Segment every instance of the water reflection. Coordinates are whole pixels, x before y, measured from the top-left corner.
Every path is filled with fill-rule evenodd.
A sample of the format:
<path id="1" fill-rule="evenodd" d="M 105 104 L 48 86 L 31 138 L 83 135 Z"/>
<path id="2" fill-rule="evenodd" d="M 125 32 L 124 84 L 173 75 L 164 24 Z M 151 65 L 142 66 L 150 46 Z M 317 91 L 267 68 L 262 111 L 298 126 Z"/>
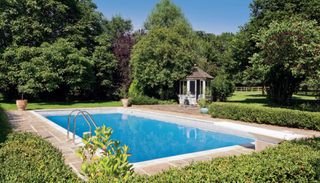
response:
<path id="1" fill-rule="evenodd" d="M 196 128 L 186 127 L 180 125 L 153 120 L 119 113 L 113 114 L 100 114 L 92 115 L 98 126 L 105 125 L 112 128 L 114 132 L 112 138 L 116 140 L 120 140 L 121 143 L 129 146 L 132 155 L 129 159 L 130 162 L 136 162 L 171 156 L 223 147 L 232 145 L 248 143 L 253 140 L 245 138 L 220 133 L 208 132 Z M 77 122 L 76 134 L 82 136 L 83 132 L 88 131 L 88 128 L 82 117 L 78 117 Z M 48 118 L 66 129 L 67 116 L 52 116 Z"/>

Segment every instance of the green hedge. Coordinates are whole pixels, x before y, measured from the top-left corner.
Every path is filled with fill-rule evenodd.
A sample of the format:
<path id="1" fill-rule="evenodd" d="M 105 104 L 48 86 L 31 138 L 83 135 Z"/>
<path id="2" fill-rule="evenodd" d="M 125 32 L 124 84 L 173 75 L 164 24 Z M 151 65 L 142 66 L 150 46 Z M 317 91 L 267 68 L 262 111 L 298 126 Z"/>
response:
<path id="1" fill-rule="evenodd" d="M 0 143 L 5 141 L 7 136 L 11 131 L 11 126 L 9 125 L 6 113 L 0 109 Z"/>
<path id="2" fill-rule="evenodd" d="M 167 104 L 175 104 L 176 102 L 172 100 L 165 100 L 167 101 L 156 99 L 157 98 L 153 98 L 146 96 L 136 96 L 129 99 L 129 104 L 132 105 L 150 105 Z"/>
<path id="3" fill-rule="evenodd" d="M 274 148 L 271 148 L 259 153 L 254 153 L 250 155 L 245 155 L 221 158 L 211 160 L 213 161 L 196 163 L 181 169 L 172 169 L 160 174 L 151 177 L 139 176 L 135 177 L 132 182 L 183 182 L 320 182 L 320 138 L 298 142 L 285 142 Z"/>
<path id="4" fill-rule="evenodd" d="M 209 112 L 213 117 L 220 118 L 224 118 L 249 122 L 268 124 L 297 128 L 301 128 L 313 130 L 320 130 L 320 113 L 316 112 L 309 112 L 289 109 L 279 108 L 275 108 L 259 106 L 252 106 L 243 104 L 223 103 L 212 103 L 209 108 Z"/>
<path id="5" fill-rule="evenodd" d="M 67 165 L 64 164 L 64 161 L 61 153 L 48 142 L 36 136 L 29 133 L 10 133 L 7 139 L 4 143 L 0 144 L 0 182 L 81 182 L 78 178 Z"/>

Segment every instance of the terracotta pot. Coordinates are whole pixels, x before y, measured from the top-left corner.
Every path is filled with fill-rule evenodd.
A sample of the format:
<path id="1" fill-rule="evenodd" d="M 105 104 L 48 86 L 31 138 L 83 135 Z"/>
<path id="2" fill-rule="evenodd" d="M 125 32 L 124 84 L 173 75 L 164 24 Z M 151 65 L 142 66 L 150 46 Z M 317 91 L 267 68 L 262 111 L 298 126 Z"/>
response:
<path id="1" fill-rule="evenodd" d="M 123 107 L 128 107 L 129 105 L 129 99 L 121 99 L 121 100 Z"/>
<path id="2" fill-rule="evenodd" d="M 26 109 L 28 102 L 27 100 L 16 100 L 16 105 L 18 110 L 22 111 L 26 110 Z"/>

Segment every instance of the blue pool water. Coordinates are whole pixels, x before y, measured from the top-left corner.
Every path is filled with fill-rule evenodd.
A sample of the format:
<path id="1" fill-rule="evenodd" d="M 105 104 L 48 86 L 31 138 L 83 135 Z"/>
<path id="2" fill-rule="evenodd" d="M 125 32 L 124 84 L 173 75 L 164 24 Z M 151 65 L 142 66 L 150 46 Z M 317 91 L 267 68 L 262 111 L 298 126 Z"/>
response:
<path id="1" fill-rule="evenodd" d="M 113 129 L 112 139 L 118 140 L 123 144 L 129 146 L 131 155 L 128 161 L 132 163 L 178 155 L 213 149 L 230 146 L 249 143 L 253 141 L 253 139 L 246 138 L 227 134 L 205 131 L 196 128 L 192 128 L 166 122 L 160 121 L 129 115 L 118 113 L 114 113 L 110 114 L 97 114 L 91 115 L 97 124 L 97 126 L 102 126 L 104 125 Z M 62 127 L 67 129 L 68 116 L 47 116 L 47 118 Z M 84 132 L 88 131 L 88 127 L 83 118 L 79 116 L 77 120 L 76 134 L 81 137 Z"/>

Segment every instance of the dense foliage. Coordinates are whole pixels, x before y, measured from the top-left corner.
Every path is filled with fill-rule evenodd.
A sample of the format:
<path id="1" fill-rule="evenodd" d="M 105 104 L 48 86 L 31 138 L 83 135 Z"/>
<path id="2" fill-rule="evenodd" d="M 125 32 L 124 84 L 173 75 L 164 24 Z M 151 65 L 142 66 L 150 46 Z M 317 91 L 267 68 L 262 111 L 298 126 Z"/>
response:
<path id="1" fill-rule="evenodd" d="M 134 78 L 133 85 L 136 88 L 132 90 L 138 93 L 153 97 L 164 99 L 175 97 L 175 87 L 178 81 L 186 77 L 197 60 L 196 45 L 194 42 L 194 34 L 191 27 L 182 13 L 180 9 L 169 0 L 161 0 L 157 5 L 147 20 L 145 26 L 148 31 L 146 35 L 141 38 L 134 47 L 131 58 L 132 73 Z"/>
<path id="2" fill-rule="evenodd" d="M 64 164 L 64 160 L 62 154 L 48 142 L 36 136 L 29 133 L 10 133 L 7 139 L 4 143 L 0 144 L 0 182 L 81 182 L 68 166 Z"/>
<path id="3" fill-rule="evenodd" d="M 302 0 L 298 1 L 294 0 L 284 0 L 280 1 L 276 0 L 254 0 L 251 4 L 251 16 L 250 21 L 241 28 L 240 32 L 236 35 L 232 45 L 232 56 L 235 62 L 234 63 L 232 71 L 233 78 L 238 85 L 271 85 L 269 78 L 261 67 L 256 67 L 258 64 L 253 64 L 250 60 L 255 53 L 260 53 L 265 51 L 258 42 L 262 41 L 256 38 L 262 37 L 260 29 L 263 29 L 265 34 L 268 29 L 271 37 L 271 33 L 278 38 L 278 41 L 270 41 L 269 43 L 275 43 L 285 45 L 291 48 L 295 47 L 293 39 L 286 43 L 281 41 L 282 38 L 289 37 L 284 34 L 281 34 L 279 25 L 276 29 L 276 24 L 283 24 L 282 28 L 284 28 L 285 23 L 287 30 L 283 29 L 282 32 L 288 30 L 293 17 L 297 17 L 305 25 L 304 28 L 309 28 L 301 33 L 301 35 L 310 32 L 310 26 L 306 27 L 308 21 L 314 21 L 313 24 L 320 25 L 320 2 L 316 0 Z M 276 52 L 280 53 L 281 49 L 277 49 L 270 44 L 269 54 L 272 55 L 277 56 L 279 62 L 289 59 L 295 61 L 298 55 L 293 55 L 295 58 L 288 58 L 292 49 L 285 50 L 286 52 L 281 55 L 276 54 Z M 282 97 L 288 94 L 291 98 L 292 89 L 288 88 L 280 90 L 276 90 L 277 96 Z M 278 70 L 279 75 L 274 77 L 274 80 L 278 80 L 275 78 L 286 78 L 289 73 L 285 70 Z M 305 42 L 310 43 L 315 38 L 310 38 L 310 33 L 308 38 L 294 41 L 299 44 Z M 300 55 L 300 62 L 309 63 L 309 56 L 305 55 L 305 57 Z M 275 91 L 270 90 L 271 99 L 275 97 Z M 291 27 L 292 29 L 291 33 L 296 32 L 298 28 Z M 307 76 L 307 78 L 300 78 L 300 80 L 304 80 L 311 76 Z M 289 80 L 285 79 L 286 81 L 280 82 L 284 83 Z M 317 59 L 316 55 L 313 59 Z M 307 52 L 311 50 L 309 48 Z M 300 49 L 298 52 L 302 52 Z M 285 99 L 279 99 L 283 101 Z"/>
<path id="4" fill-rule="evenodd" d="M 267 29 L 262 29 L 257 35 L 257 45 L 261 50 L 252 57 L 253 66 L 265 72 L 265 82 L 269 87 L 268 94 L 274 102 L 285 103 L 290 99 L 299 86 L 307 77 L 316 75 L 317 69 L 320 68 L 320 54 L 319 50 L 320 42 L 320 27 L 318 27 L 316 21 L 309 21 L 293 18 L 280 22 L 272 22 Z"/>
<path id="5" fill-rule="evenodd" d="M 113 132 L 111 128 L 103 127 L 95 128 L 95 135 L 88 134 L 84 135 L 83 140 L 84 146 L 79 148 L 77 153 L 83 159 L 82 168 L 84 175 L 88 177 L 90 181 L 96 181 L 100 182 L 111 181 L 124 181 L 128 179 L 133 173 L 132 165 L 128 161 L 129 154 L 128 153 L 129 148 L 125 145 L 120 147 L 120 142 L 110 139 Z"/>
<path id="6" fill-rule="evenodd" d="M 11 131 L 11 127 L 8 122 L 8 118 L 5 112 L 1 110 L 3 109 L 0 106 L 0 130 L 1 128 L 0 133 L 0 143 L 4 142 L 6 140 L 7 136 Z"/>
<path id="7" fill-rule="evenodd" d="M 235 89 L 233 82 L 230 81 L 225 73 L 219 73 L 213 80 L 211 83 L 212 100 L 215 101 L 226 101 L 227 99 L 227 97 L 231 96 Z"/>
<path id="8" fill-rule="evenodd" d="M 214 159 L 208 162 L 194 163 L 194 164 L 181 169 L 172 169 L 160 174 L 149 177 L 138 176 L 132 182 L 318 182 L 320 179 L 320 166 L 319 162 L 320 150 L 320 139 L 318 138 L 308 140 L 293 142 L 285 142 L 276 147 L 268 149 L 262 152 L 249 155 L 245 155 Z"/>
<path id="9" fill-rule="evenodd" d="M 188 22 L 180 8 L 173 4 L 171 0 L 160 0 L 160 1 L 155 7 L 147 19 L 144 25 L 144 26 L 146 30 L 150 30 L 160 28 L 170 28 L 175 26 L 178 24 L 185 26 L 186 29 L 191 29 L 191 25 Z"/>
<path id="10" fill-rule="evenodd" d="M 202 57 L 197 61 L 197 65 L 206 72 L 210 74 L 211 76 L 215 77 L 219 72 L 226 71 L 225 74 L 233 73 L 231 71 L 234 61 L 232 57 L 231 50 L 232 42 L 234 38 L 234 34 L 230 33 L 223 33 L 220 35 L 216 35 L 200 31 L 196 32 L 197 36 L 199 50 L 198 54 Z"/>
<path id="11" fill-rule="evenodd" d="M 212 116 L 216 118 L 224 118 L 249 122 L 268 124 L 283 126 L 296 128 L 300 128 L 320 131 L 320 112 L 309 112 L 289 109 L 277 108 L 273 108 L 261 106 L 248 105 L 244 104 L 222 103 L 212 103 L 209 108 L 209 112 Z"/>
<path id="12" fill-rule="evenodd" d="M 162 99 L 167 99 L 171 97 L 175 94 L 175 85 L 177 81 L 184 78 L 191 69 L 195 61 L 196 55 L 192 49 L 192 44 L 188 39 L 169 29 L 162 28 L 152 30 L 134 46 L 131 62 L 133 70 L 133 75 L 134 79 L 137 83 L 138 90 L 149 96 L 158 97 Z"/>
<path id="13" fill-rule="evenodd" d="M 90 0 L 80 1 L 72 0 L 67 2 L 59 0 L 52 0 L 48 1 L 38 0 L 24 0 L 19 2 L 7 0 L 2 0 L 0 8 L 0 85 L 1 83 L 0 92 L 8 99 L 16 99 L 18 94 L 26 94 L 28 98 L 48 98 L 52 97 L 56 99 L 84 98 L 109 99 L 117 97 L 117 92 L 129 75 L 128 73 L 129 57 L 133 43 L 133 39 L 130 32 L 132 28 L 131 21 L 125 20 L 118 16 L 112 18 L 110 21 L 103 18 L 101 13 L 97 12 L 95 4 Z M 115 80 L 119 75 L 126 75 L 125 79 Z M 125 38 L 129 36 L 129 40 Z"/>

